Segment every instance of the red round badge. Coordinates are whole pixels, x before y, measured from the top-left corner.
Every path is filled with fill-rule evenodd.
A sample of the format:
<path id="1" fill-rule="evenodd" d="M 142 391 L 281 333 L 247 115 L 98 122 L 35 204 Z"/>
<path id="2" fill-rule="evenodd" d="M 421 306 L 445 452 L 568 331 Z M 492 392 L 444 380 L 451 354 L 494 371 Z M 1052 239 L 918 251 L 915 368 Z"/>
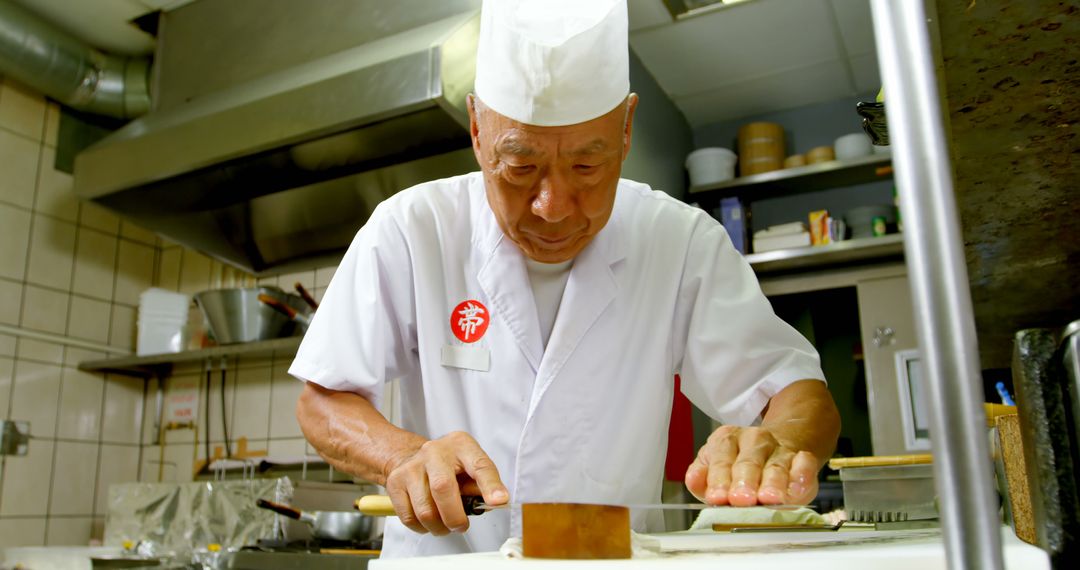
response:
<path id="1" fill-rule="evenodd" d="M 490 320 L 490 316 L 486 307 L 477 300 L 466 300 L 455 307 L 450 317 L 450 327 L 456 337 L 464 343 L 472 343 L 477 341 L 486 333 Z"/>

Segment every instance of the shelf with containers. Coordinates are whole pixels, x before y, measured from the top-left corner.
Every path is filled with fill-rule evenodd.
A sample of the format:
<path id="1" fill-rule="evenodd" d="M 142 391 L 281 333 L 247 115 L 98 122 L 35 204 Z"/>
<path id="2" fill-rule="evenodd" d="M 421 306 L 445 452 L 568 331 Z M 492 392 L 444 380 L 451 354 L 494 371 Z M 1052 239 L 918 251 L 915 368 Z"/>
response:
<path id="1" fill-rule="evenodd" d="M 688 199 L 718 218 L 721 200 L 737 197 L 744 212 L 752 212 L 743 222 L 747 225 L 746 240 L 751 241 L 755 229 L 752 213 L 754 202 L 892 180 L 892 157 L 888 154 L 875 154 L 867 156 L 835 160 L 745 176 L 714 183 L 691 186 Z M 747 254 L 747 259 L 759 275 L 765 272 L 804 271 L 831 265 L 865 263 L 888 258 L 900 258 L 903 254 L 902 239 L 897 233 L 873 238 L 850 239 L 823 246 L 798 247 Z"/>

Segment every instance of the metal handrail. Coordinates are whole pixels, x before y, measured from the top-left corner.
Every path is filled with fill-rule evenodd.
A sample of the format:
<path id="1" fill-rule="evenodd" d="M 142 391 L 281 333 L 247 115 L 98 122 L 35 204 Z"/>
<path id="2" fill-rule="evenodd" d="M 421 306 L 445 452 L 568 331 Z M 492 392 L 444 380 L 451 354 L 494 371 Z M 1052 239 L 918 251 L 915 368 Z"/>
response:
<path id="1" fill-rule="evenodd" d="M 904 229 L 905 248 L 929 408 L 935 479 L 949 569 L 972 568 L 994 570 L 1002 569 L 1001 528 L 990 468 L 976 336 L 970 292 L 957 212 L 925 5 L 922 0 L 872 0 L 871 4 L 879 61 L 881 69 Z"/>

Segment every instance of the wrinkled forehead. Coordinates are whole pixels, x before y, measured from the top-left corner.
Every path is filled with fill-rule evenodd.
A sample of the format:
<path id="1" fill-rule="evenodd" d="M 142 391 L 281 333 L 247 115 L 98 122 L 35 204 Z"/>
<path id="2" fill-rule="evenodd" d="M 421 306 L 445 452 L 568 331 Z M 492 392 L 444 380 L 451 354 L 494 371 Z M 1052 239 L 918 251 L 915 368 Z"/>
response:
<path id="1" fill-rule="evenodd" d="M 501 115 L 487 107 L 482 112 L 481 119 L 484 123 L 480 130 L 480 136 L 497 155 L 512 156 L 527 158 L 553 154 L 575 156 L 614 153 L 619 152 L 622 140 L 622 121 L 612 120 L 607 116 L 574 125 L 556 126 L 538 126 L 526 124 Z"/>

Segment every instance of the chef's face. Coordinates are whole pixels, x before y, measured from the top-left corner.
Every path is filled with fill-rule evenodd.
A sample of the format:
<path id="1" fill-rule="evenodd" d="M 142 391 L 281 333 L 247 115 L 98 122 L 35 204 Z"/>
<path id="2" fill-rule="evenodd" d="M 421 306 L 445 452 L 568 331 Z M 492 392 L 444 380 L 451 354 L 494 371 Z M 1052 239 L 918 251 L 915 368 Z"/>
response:
<path id="1" fill-rule="evenodd" d="M 631 93 L 627 99 L 607 114 L 586 122 L 567 126 L 541 127 L 524 124 L 504 116 L 487 107 L 478 99 L 470 95 L 469 108 L 473 148 L 484 177 L 489 204 L 503 232 L 528 258 L 545 263 L 560 263 L 574 258 L 607 223 L 613 207 L 622 163 L 630 149 L 632 120 L 638 97 Z"/>

